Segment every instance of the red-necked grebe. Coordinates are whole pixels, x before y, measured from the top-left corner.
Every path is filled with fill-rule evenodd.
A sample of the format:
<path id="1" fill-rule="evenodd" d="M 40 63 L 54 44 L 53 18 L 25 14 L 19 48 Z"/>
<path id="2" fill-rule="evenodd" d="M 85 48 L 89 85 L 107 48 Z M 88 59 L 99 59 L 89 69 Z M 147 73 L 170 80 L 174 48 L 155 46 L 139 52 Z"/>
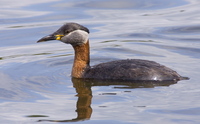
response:
<path id="1" fill-rule="evenodd" d="M 116 80 L 120 79 L 125 80 L 174 80 L 179 80 L 184 79 L 177 72 L 165 66 L 159 64 L 153 61 L 134 59 L 120 60 L 103 63 L 94 66 L 90 66 L 90 59 L 89 40 L 88 38 L 89 30 L 85 27 L 79 24 L 75 23 L 66 23 L 55 32 L 54 33 L 44 37 L 37 41 L 38 42 L 42 42 L 52 40 L 59 40 L 65 43 L 70 44 L 71 44 L 74 49 L 75 53 L 74 61 L 72 70 L 71 75 L 74 78 L 81 78 L 102 79 L 107 79 Z"/>

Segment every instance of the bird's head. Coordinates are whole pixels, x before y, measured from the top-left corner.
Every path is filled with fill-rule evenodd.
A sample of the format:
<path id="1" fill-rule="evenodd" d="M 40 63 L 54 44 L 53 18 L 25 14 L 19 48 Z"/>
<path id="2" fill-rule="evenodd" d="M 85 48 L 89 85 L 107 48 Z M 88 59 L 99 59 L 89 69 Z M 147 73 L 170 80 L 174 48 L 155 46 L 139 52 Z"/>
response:
<path id="1" fill-rule="evenodd" d="M 88 40 L 88 38 L 89 30 L 85 27 L 79 24 L 75 23 L 66 23 L 55 32 L 52 34 L 46 36 L 37 41 L 38 42 L 43 42 L 53 40 L 59 40 L 65 43 L 70 44 L 74 46 L 75 45 L 81 45 L 87 42 Z"/>

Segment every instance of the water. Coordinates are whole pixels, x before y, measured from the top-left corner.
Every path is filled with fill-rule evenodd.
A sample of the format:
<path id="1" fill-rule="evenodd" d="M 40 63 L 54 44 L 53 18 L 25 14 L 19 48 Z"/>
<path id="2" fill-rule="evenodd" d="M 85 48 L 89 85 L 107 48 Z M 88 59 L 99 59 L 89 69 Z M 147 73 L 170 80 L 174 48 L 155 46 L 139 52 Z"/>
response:
<path id="1" fill-rule="evenodd" d="M 198 0 L 125 0 L 87 0 L 83 1 L 79 0 L 36 0 L 32 1 L 28 0 L 14 0 L 1 1 L 0 28 L 0 107 L 0 123 L 45 123 L 60 122 L 96 124 L 104 123 L 127 124 L 147 124 L 151 123 L 174 124 L 200 124 L 200 87 L 199 82 L 200 64 L 200 11 L 199 7 L 200 3 Z M 119 82 L 110 83 L 100 82 L 84 82 L 75 80 L 71 80 L 70 75 L 73 58 L 73 50 L 71 46 L 55 41 L 37 44 L 37 40 L 55 31 L 66 22 L 76 22 L 82 24 L 90 29 L 91 59 L 91 65 L 103 62 L 114 60 L 132 58 L 137 58 L 151 60 L 161 63 L 175 70 L 182 75 L 190 77 L 190 80 L 185 80 L 174 84 L 162 85 L 139 85 L 123 84 Z"/>

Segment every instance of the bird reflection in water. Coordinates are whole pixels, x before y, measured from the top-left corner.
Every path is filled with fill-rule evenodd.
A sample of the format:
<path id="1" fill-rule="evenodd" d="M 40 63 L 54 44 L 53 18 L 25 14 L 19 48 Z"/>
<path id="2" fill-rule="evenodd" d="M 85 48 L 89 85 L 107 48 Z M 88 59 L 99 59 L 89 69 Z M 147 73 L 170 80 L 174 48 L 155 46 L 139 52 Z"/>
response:
<path id="1" fill-rule="evenodd" d="M 92 92 L 91 87 L 98 86 L 110 86 L 114 85 L 115 86 L 114 88 L 128 89 L 141 88 L 153 88 L 157 86 L 169 86 L 178 82 L 176 81 L 132 81 L 116 80 L 118 81 L 110 80 L 100 80 L 82 79 L 72 78 L 73 85 L 76 90 L 78 99 L 77 102 L 76 107 L 77 117 L 73 119 L 65 120 L 47 120 L 49 119 L 38 120 L 38 122 L 46 121 L 53 122 L 75 122 L 80 121 L 89 120 L 92 114 L 91 102 L 92 100 Z"/>

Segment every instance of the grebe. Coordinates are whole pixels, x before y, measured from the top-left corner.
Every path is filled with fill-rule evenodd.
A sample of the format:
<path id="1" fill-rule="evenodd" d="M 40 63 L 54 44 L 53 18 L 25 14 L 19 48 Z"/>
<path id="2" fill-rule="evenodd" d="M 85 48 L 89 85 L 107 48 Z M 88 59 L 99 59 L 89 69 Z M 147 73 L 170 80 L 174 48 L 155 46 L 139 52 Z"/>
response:
<path id="1" fill-rule="evenodd" d="M 166 80 L 181 80 L 186 78 L 180 76 L 177 72 L 165 66 L 159 64 L 153 61 L 144 60 L 138 59 L 134 59 L 120 60 L 103 63 L 94 66 L 90 66 L 90 55 L 89 40 L 88 38 L 89 32 L 88 28 L 76 23 L 66 23 L 55 32 L 54 33 L 44 37 L 37 41 L 38 42 L 42 42 L 52 40 L 59 40 L 65 43 L 70 44 L 71 44 L 74 49 L 75 53 L 74 61 L 72 70 L 71 75 L 74 78 L 96 79 L 122 80 L 157 80 L 161 81 Z"/>

